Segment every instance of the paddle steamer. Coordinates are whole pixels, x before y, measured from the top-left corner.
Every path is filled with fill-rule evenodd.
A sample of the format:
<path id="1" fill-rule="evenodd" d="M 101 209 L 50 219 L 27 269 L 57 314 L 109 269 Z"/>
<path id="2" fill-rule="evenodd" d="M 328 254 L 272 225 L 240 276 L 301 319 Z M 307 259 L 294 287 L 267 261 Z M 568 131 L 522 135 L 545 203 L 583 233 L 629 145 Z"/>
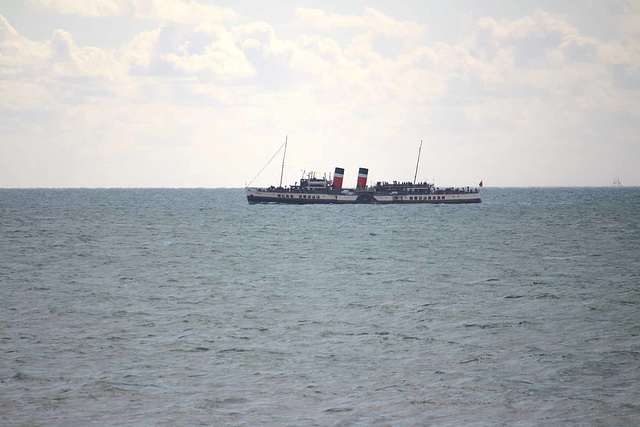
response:
<path id="1" fill-rule="evenodd" d="M 282 187 L 282 173 L 279 187 L 271 186 L 267 188 L 245 186 L 247 199 L 250 204 L 259 203 L 318 204 L 389 204 L 393 203 L 416 204 L 444 204 L 481 203 L 479 188 L 475 187 L 460 187 L 438 188 L 433 184 L 425 182 L 415 183 L 421 150 L 421 144 L 413 182 L 377 182 L 375 186 L 367 186 L 368 168 L 359 168 L 357 184 L 355 188 L 343 188 L 344 168 L 336 167 L 332 179 L 325 176 L 321 178 L 317 177 L 315 173 L 311 172 L 293 185 Z M 282 170 L 284 170 L 284 158 L 286 154 L 286 142 L 285 140 Z M 479 187 L 483 187 L 481 180 Z"/>

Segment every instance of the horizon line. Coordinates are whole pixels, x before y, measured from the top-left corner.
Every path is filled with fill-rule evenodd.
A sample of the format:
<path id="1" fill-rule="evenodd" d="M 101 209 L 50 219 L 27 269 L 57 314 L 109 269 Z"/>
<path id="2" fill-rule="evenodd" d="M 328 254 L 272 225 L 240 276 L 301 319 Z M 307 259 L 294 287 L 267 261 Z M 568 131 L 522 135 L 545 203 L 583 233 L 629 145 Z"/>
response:
<path id="1" fill-rule="evenodd" d="M 119 189 L 128 189 L 132 190 L 137 189 L 203 189 L 211 190 L 224 189 L 243 189 L 247 186 L 239 187 L 205 187 L 201 186 L 187 187 L 165 187 L 161 186 L 157 187 L 147 186 L 115 187 L 109 186 L 89 187 L 75 186 L 73 187 L 0 187 L 0 190 L 96 190 Z M 635 188 L 640 187 L 640 185 L 622 185 L 618 186 L 609 184 L 610 185 L 537 185 L 515 186 L 504 185 L 488 186 L 478 187 L 483 190 L 490 189 L 503 189 L 510 188 L 514 189 L 527 188 Z M 444 188 L 449 186 L 441 186 L 438 188 Z"/>

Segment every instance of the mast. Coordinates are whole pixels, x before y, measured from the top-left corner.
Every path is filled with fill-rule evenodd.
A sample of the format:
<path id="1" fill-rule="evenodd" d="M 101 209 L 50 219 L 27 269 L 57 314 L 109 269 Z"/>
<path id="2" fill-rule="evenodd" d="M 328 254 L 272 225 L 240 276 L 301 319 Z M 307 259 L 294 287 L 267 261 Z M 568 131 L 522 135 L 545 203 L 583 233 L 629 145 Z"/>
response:
<path id="1" fill-rule="evenodd" d="M 415 174 L 414 177 L 413 184 L 415 185 L 417 177 L 419 163 L 421 151 L 422 145 L 422 141 L 421 139 L 417 161 Z"/>
<path id="2" fill-rule="evenodd" d="M 285 139 L 284 153 L 283 156 L 282 167 L 281 172 L 280 183 L 279 187 L 282 187 L 282 183 L 284 167 L 286 154 L 287 145 L 288 135 L 287 135 Z"/>

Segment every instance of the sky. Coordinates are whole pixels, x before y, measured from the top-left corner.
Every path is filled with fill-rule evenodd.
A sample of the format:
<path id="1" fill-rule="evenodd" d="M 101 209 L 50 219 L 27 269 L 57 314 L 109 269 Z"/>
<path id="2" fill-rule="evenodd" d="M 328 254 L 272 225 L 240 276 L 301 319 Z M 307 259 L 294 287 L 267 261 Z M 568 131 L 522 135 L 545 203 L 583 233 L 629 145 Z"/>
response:
<path id="1" fill-rule="evenodd" d="M 418 179 L 442 186 L 475 186 L 482 179 L 486 186 L 505 187 L 552 186 L 609 186 L 617 175 L 624 186 L 640 186 L 640 1 L 617 1 L 383 0 L 318 1 L 206 0 L 12 0 L 0 2 L 0 188 L 135 187 L 243 187 L 255 177 L 288 138 L 283 184 L 294 184 L 304 172 L 331 173 L 335 167 L 345 168 L 344 187 L 355 186 L 359 166 L 369 168 L 369 181 L 413 181 L 419 145 L 423 143 Z M 251 185 L 278 185 L 283 157 L 277 156 Z"/>

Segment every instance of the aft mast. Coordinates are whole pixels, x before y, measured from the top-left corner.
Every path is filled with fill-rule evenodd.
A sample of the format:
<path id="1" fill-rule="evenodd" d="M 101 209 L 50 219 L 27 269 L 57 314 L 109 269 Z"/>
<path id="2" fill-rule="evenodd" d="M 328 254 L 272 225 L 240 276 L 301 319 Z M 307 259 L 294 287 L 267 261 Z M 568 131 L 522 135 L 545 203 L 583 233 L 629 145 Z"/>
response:
<path id="1" fill-rule="evenodd" d="M 422 141 L 421 139 L 417 161 L 415 174 L 414 177 L 413 184 L 415 185 L 417 177 L 419 163 L 421 151 L 422 145 Z"/>
<path id="2" fill-rule="evenodd" d="M 285 141 L 283 157 L 282 165 L 281 174 L 279 187 L 282 187 L 283 174 L 285 162 L 287 145 L 288 135 L 287 135 L 285 139 Z"/>

